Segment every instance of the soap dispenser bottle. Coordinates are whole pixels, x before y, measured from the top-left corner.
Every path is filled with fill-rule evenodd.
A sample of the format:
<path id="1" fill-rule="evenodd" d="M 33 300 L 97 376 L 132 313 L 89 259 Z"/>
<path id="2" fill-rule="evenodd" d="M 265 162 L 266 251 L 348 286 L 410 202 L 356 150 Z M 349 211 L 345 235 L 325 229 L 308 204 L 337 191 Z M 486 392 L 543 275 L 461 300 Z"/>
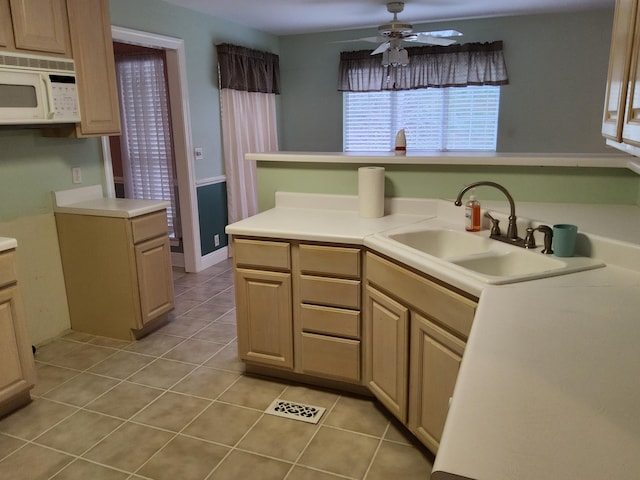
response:
<path id="1" fill-rule="evenodd" d="M 480 203 L 477 199 L 473 190 L 468 200 L 465 205 L 465 229 L 468 231 L 475 232 L 480 231 L 481 227 L 481 222 Z"/>

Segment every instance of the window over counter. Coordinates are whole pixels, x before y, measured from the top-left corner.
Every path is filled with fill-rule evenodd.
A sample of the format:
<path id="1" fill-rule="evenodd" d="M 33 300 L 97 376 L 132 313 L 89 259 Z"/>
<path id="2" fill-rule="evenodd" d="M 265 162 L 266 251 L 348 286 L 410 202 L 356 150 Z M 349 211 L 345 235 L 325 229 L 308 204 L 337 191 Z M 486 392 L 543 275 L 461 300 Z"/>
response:
<path id="1" fill-rule="evenodd" d="M 387 152 L 393 150 L 397 131 L 405 128 L 408 149 L 426 151 L 496 151 L 500 92 L 500 86 L 468 86 L 464 87 L 433 88 L 406 90 L 363 92 L 343 92 L 343 148 L 344 152 L 373 151 Z"/>

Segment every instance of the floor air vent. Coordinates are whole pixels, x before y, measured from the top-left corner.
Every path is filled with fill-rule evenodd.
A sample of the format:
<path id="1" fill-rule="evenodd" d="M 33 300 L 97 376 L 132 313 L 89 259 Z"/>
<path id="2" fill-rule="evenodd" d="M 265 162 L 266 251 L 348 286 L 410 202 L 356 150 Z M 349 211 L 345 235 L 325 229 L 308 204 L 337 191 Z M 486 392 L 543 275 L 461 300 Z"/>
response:
<path id="1" fill-rule="evenodd" d="M 308 423 L 317 424 L 326 410 L 325 408 L 302 404 L 280 399 L 275 399 L 265 411 L 265 413 L 286 418 L 302 421 Z"/>

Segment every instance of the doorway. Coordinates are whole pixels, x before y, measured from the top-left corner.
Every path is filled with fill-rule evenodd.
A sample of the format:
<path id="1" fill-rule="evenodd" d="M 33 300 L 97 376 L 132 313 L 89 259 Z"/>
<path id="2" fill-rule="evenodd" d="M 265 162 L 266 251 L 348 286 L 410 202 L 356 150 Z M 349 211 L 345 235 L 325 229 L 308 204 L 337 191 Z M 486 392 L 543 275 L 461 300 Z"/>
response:
<path id="1" fill-rule="evenodd" d="M 202 264 L 195 184 L 195 174 L 193 170 L 190 117 L 186 84 L 186 64 L 183 40 L 114 26 L 112 32 L 114 42 L 164 51 L 166 66 L 166 74 L 172 130 L 172 137 L 177 193 L 176 197 L 179 207 L 178 220 L 181 227 L 181 239 L 182 253 L 172 253 L 172 263 L 176 266 L 183 266 L 187 272 L 198 272 L 207 266 Z M 116 197 L 113 155 L 108 137 L 103 137 L 102 144 L 105 163 L 105 175 L 108 197 Z"/>

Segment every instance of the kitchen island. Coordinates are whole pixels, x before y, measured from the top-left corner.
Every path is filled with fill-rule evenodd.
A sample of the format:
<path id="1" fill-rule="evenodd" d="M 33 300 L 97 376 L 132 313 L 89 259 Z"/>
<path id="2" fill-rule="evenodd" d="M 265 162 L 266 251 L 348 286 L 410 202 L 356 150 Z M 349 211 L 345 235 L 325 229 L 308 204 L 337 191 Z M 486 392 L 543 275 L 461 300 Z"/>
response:
<path id="1" fill-rule="evenodd" d="M 405 250 L 395 252 L 376 238 L 376 234 L 399 226 L 433 220 L 462 227 L 464 213 L 445 200 L 407 200 L 410 210 L 402 210 L 400 199 L 394 199 L 396 208 L 388 204 L 387 215 L 379 219 L 358 219 L 356 197 L 311 195 L 277 193 L 275 208 L 227 227 L 229 234 L 277 239 L 297 239 L 361 245 L 368 251 L 382 254 L 479 298 L 436 459 L 432 479 L 636 478 L 640 473 L 640 418 L 636 411 L 640 401 L 640 359 L 634 340 L 640 337 L 640 324 L 637 320 L 640 309 L 640 246 L 632 242 L 640 211 L 637 207 L 599 206 L 590 217 L 577 206 L 528 203 L 524 209 L 530 221 L 557 222 L 553 212 L 569 223 L 574 210 L 582 236 L 580 250 L 607 263 L 604 268 L 494 287 Z M 597 227 L 607 218 L 627 219 L 604 232 Z M 491 205 L 492 212 L 504 213 L 505 204 Z"/>

